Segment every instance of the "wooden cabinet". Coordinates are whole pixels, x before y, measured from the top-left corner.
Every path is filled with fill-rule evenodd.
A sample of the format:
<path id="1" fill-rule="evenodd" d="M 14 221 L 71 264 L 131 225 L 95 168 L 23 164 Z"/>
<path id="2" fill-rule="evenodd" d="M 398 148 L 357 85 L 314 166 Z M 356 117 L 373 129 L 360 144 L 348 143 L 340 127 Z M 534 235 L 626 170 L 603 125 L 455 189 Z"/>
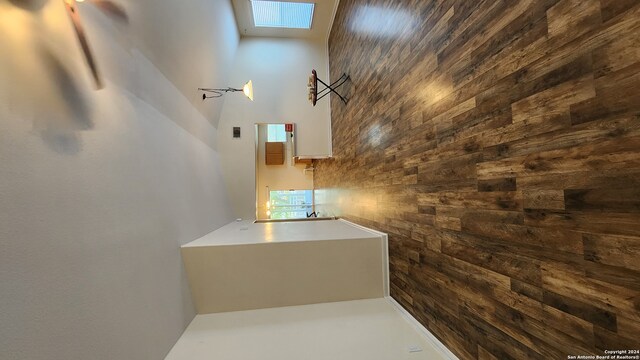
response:
<path id="1" fill-rule="evenodd" d="M 284 142 L 265 142 L 265 161 L 266 165 L 284 165 Z"/>

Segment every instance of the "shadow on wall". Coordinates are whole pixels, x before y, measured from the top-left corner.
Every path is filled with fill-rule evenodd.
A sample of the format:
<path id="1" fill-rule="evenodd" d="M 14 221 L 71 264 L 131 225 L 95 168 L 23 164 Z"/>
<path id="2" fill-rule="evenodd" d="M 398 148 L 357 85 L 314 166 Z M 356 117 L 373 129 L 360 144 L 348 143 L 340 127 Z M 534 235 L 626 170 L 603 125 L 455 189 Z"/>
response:
<path id="1" fill-rule="evenodd" d="M 71 155 L 82 151 L 81 139 L 78 132 L 92 129 L 94 125 L 91 119 L 91 110 L 89 105 L 88 88 L 79 86 L 78 81 L 83 77 L 75 75 L 74 71 L 85 71 L 85 67 L 80 65 L 80 60 L 72 62 L 76 65 L 70 69 L 64 65 L 70 61 L 61 61 L 54 51 L 55 35 L 46 29 L 39 14 L 48 0 L 8 0 L 9 4 L 31 13 L 30 17 L 34 22 L 18 21 L 17 27 L 31 27 L 31 36 L 26 38 L 33 41 L 35 49 L 35 62 L 30 69 L 23 64 L 17 68 L 24 70 L 17 73 L 15 96 L 19 96 L 19 101 L 23 101 L 25 112 L 34 112 L 34 132 L 39 134 L 47 146 L 57 153 Z M 91 3 L 111 18 L 124 23 L 128 23 L 128 16 L 123 7 L 109 0 L 91 0 Z M 21 41 L 13 44 L 17 54 L 31 51 L 29 42 Z M 73 27 L 69 23 L 69 31 L 73 31 Z M 40 69 L 42 76 L 37 76 Z"/>
<path id="2" fill-rule="evenodd" d="M 105 13 L 115 19 L 124 23 L 128 23 L 129 18 L 124 8 L 113 2 L 108 0 L 92 0 L 93 5 L 99 8 Z M 7 0 L 13 5 L 26 10 L 33 12 L 37 12 L 42 9 L 47 2 L 47 0 Z"/>
<path id="3" fill-rule="evenodd" d="M 72 155 L 82 151 L 81 139 L 78 132 L 92 129 L 94 125 L 91 119 L 91 113 L 85 96 L 74 80 L 73 74 L 68 71 L 63 64 L 47 46 L 41 43 L 38 47 L 38 53 L 50 81 L 54 86 L 55 96 L 59 99 L 66 109 L 66 117 L 61 114 L 51 114 L 51 118 L 43 112 L 41 119 L 34 119 L 34 129 L 39 132 L 42 139 L 52 150 L 61 154 Z"/>
<path id="4" fill-rule="evenodd" d="M 82 77 L 74 73 L 77 65 L 79 71 L 84 71 L 85 67 L 80 67 L 81 59 L 74 61 L 60 57 L 60 51 L 66 50 L 58 48 L 57 34 L 50 32 L 40 13 L 48 0 L 5 0 L 8 4 L 25 11 L 24 16 L 14 18 L 7 26 L 21 29 L 18 33 L 24 35 L 19 39 L 9 37 L 7 53 L 11 54 L 8 59 L 10 68 L 16 69 L 9 75 L 12 85 L 12 102 L 18 114 L 25 119 L 31 119 L 33 124 L 33 134 L 39 136 L 47 147 L 59 154 L 72 155 L 82 152 L 82 140 L 79 132 L 94 129 L 90 101 L 90 88 L 82 84 Z M 67 31 L 74 31 L 70 23 Z M 61 19 L 66 16 L 62 12 Z"/>
<path id="5" fill-rule="evenodd" d="M 41 10 L 44 5 L 47 1 L 48 0 L 9 0 L 9 4 L 10 3 L 25 10 L 31 11 L 34 12 Z"/>

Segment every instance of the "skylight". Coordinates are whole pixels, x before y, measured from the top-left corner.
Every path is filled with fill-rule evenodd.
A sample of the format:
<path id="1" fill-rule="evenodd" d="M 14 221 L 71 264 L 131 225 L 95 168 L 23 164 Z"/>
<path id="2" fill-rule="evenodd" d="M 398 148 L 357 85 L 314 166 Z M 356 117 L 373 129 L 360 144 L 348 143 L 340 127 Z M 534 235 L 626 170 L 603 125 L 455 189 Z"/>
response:
<path id="1" fill-rule="evenodd" d="M 255 27 L 262 27 L 289 28 L 298 29 L 310 29 L 314 10 L 314 3 L 304 3 L 258 0 L 251 0 Z"/>

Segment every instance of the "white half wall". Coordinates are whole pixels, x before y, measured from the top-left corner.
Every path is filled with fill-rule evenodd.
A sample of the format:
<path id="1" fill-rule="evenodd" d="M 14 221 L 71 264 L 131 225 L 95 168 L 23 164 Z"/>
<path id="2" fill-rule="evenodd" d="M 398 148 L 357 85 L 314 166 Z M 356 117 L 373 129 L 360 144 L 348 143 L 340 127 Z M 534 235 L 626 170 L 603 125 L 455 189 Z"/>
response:
<path id="1" fill-rule="evenodd" d="M 255 219 L 256 206 L 255 187 L 256 172 L 255 167 L 255 149 L 256 139 L 254 127 L 255 123 L 295 123 L 297 156 L 326 156 L 331 154 L 330 114 L 328 98 L 320 100 L 314 108 L 308 100 L 307 81 L 312 69 L 316 69 L 321 79 L 328 79 L 328 59 L 326 42 L 318 40 L 263 38 L 242 38 L 235 59 L 230 84 L 234 87 L 239 87 L 251 78 L 253 82 L 255 101 L 251 102 L 239 93 L 225 95 L 225 102 L 218 129 L 219 145 L 224 174 L 237 218 Z M 242 135 L 240 139 L 232 139 L 232 129 L 235 125 L 241 127 Z"/>
<path id="2" fill-rule="evenodd" d="M 96 92 L 62 1 L 0 1 L 0 147 L 0 346 L 2 359 L 137 359 L 162 359 L 196 314 L 180 255 L 179 247 L 233 220 L 216 147 L 215 119 L 204 116 L 185 93 L 137 45 L 147 37 L 135 32 L 141 12 L 130 10 L 130 25 L 116 23 L 88 2 L 80 4 L 80 12 L 106 86 Z M 216 35 L 229 39 L 207 49 L 217 56 L 224 54 L 230 63 L 239 41 L 235 24 Z M 162 54 L 167 64 L 174 57 L 173 77 L 193 77 L 196 71 L 181 62 L 182 53 Z M 228 2 L 215 1 L 220 12 L 211 15 L 211 21 L 217 17 L 234 18 Z M 174 23 L 166 22 L 152 26 L 172 27 Z M 170 0 L 153 2 L 160 8 Z"/>

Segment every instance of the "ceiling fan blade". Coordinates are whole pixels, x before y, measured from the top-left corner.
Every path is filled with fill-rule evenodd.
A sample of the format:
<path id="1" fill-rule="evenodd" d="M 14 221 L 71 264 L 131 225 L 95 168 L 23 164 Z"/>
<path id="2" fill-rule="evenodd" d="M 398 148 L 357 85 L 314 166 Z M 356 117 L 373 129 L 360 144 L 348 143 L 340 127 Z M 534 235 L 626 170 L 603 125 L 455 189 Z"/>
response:
<path id="1" fill-rule="evenodd" d="M 98 71 L 97 66 L 89 46 L 88 41 L 81 22 L 79 14 L 77 9 L 75 0 L 64 0 L 64 4 L 71 19 L 72 23 L 86 60 L 96 84 L 97 88 L 102 89 L 103 85 Z"/>
<path id="2" fill-rule="evenodd" d="M 123 22 L 128 23 L 129 18 L 126 12 L 123 7 L 109 0 L 90 0 L 93 4 L 104 12 L 110 15 Z"/>

